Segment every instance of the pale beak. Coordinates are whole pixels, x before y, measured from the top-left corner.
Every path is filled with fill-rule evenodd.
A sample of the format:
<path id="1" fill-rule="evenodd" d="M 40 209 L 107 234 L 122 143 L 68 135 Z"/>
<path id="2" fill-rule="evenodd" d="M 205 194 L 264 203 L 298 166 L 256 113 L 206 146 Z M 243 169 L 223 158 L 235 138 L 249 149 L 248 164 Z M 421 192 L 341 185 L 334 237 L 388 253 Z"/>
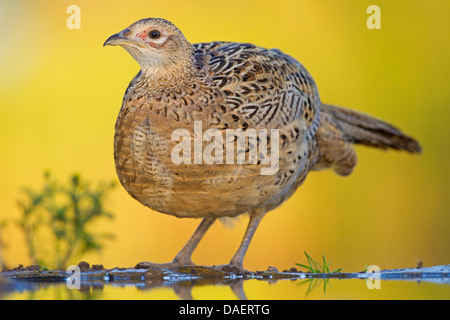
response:
<path id="1" fill-rule="evenodd" d="M 118 33 L 111 36 L 107 39 L 103 45 L 103 47 L 108 46 L 106 45 L 114 46 L 118 45 L 123 46 L 128 46 L 131 44 L 135 44 L 137 43 L 133 40 L 128 39 L 126 36 L 130 34 L 130 30 L 129 29 L 125 29 Z"/>

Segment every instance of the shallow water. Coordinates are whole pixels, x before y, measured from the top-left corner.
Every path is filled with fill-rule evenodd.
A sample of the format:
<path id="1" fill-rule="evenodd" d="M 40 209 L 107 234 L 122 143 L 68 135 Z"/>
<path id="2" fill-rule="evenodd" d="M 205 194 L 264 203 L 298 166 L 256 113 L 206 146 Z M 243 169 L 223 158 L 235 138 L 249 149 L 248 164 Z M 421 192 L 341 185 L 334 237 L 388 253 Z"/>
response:
<path id="1" fill-rule="evenodd" d="M 446 281 L 400 280 L 380 280 L 379 284 L 380 288 L 369 289 L 366 279 L 311 279 L 281 280 L 274 282 L 254 279 L 246 280 L 232 280 L 226 284 L 220 283 L 198 284 L 194 281 L 184 281 L 171 283 L 157 284 L 150 282 L 131 283 L 99 282 L 83 282 L 80 289 L 68 289 L 66 282 L 35 282 L 8 280 L 0 293 L 0 300 L 39 300 L 54 299 L 85 300 L 148 299 L 152 300 L 188 299 L 201 300 L 208 299 L 233 300 L 237 299 L 264 300 L 344 299 L 450 299 L 450 283 Z"/>

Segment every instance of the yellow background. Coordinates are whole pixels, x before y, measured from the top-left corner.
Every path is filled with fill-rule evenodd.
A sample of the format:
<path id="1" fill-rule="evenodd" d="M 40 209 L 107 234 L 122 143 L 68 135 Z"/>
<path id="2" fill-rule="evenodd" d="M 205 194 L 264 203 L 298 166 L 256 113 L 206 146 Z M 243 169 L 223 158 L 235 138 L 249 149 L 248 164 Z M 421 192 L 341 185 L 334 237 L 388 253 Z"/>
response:
<path id="1" fill-rule="evenodd" d="M 139 19 L 149 17 L 163 17 L 177 25 L 192 43 L 219 40 L 250 42 L 261 46 L 278 48 L 302 62 L 316 80 L 323 101 L 359 110 L 386 120 L 419 139 L 425 152 L 419 156 L 357 147 L 359 162 L 352 176 L 342 178 L 331 172 L 313 172 L 296 194 L 281 207 L 268 214 L 257 231 L 244 262 L 249 270 L 264 270 L 270 265 L 283 269 L 293 267 L 295 262 L 305 263 L 304 250 L 317 259 L 325 253 L 333 267 L 343 267 L 345 271 L 359 271 L 372 264 L 385 268 L 413 267 L 419 258 L 426 266 L 450 263 L 449 236 L 450 180 L 448 124 L 450 114 L 448 17 L 450 6 L 448 0 L 418 1 L 377 0 L 253 1 L 234 0 L 220 1 L 117 1 L 60 0 L 34 1 L 3 0 L 0 4 L 0 202 L 0 219 L 11 221 L 2 236 L 6 242 L 5 259 L 9 266 L 30 263 L 22 232 L 12 223 L 20 217 L 16 203 L 22 186 L 41 187 L 43 170 L 49 168 L 58 179 L 66 179 L 73 171 L 92 181 L 116 179 L 113 157 L 113 130 L 124 92 L 129 82 L 139 70 L 137 63 L 121 48 L 101 47 L 106 38 Z M 114 192 L 108 205 L 117 218 L 97 226 L 98 230 L 112 232 L 116 237 L 102 252 L 85 256 L 84 260 L 107 267 L 132 266 L 141 261 L 166 262 L 171 260 L 191 235 L 200 221 L 180 219 L 150 211 L 129 196 L 120 185 Z M 232 230 L 217 222 L 203 239 L 192 259 L 199 264 L 226 264 L 237 249 L 246 227 L 247 218 L 241 218 Z M 67 7 L 76 3 L 81 9 L 81 30 L 70 30 L 66 27 Z M 368 30 L 366 7 L 375 3 L 381 7 L 381 30 Z"/>

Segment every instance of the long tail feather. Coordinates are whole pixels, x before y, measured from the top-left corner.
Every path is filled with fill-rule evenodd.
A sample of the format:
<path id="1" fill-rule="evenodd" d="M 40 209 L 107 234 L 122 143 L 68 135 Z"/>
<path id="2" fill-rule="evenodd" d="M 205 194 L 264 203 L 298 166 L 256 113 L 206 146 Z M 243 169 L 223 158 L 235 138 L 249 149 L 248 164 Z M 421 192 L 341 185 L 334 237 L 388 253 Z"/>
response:
<path id="1" fill-rule="evenodd" d="M 341 175 L 347 175 L 351 173 L 357 162 L 357 157 L 352 144 L 361 144 L 382 149 L 390 149 L 404 150 L 413 153 L 421 153 L 421 148 L 418 142 L 412 138 L 404 134 L 398 129 L 385 122 L 370 116 L 351 110 L 335 106 L 322 104 L 320 118 L 320 124 L 316 134 L 316 140 L 318 144 L 320 155 L 320 161 L 316 163 L 314 169 L 319 170 L 331 167 L 334 167 L 335 172 Z"/>
<path id="2" fill-rule="evenodd" d="M 421 153 L 421 148 L 418 142 L 412 138 L 402 133 L 400 130 L 385 122 L 368 115 L 340 107 L 322 104 L 322 111 L 332 116 L 339 126 L 345 140 L 349 142 L 371 146 L 383 149 L 389 148 L 407 151 L 413 153 Z"/>

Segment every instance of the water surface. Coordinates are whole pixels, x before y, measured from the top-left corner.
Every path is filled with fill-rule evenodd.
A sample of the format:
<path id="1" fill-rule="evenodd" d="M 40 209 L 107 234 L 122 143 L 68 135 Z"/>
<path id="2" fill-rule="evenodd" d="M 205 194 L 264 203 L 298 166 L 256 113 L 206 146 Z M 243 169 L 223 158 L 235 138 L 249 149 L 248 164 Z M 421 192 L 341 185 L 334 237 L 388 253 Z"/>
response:
<path id="1" fill-rule="evenodd" d="M 43 300 L 47 299 L 92 300 L 141 299 L 159 300 L 182 299 L 210 299 L 233 300 L 238 299 L 261 300 L 275 300 L 279 299 L 288 300 L 321 299 L 450 299 L 450 284 L 446 281 L 400 280 L 380 280 L 380 288 L 368 289 L 366 279 L 310 279 L 280 280 L 275 282 L 254 279 L 246 280 L 231 280 L 228 284 L 220 283 L 199 284 L 194 281 L 184 281 L 171 283 L 157 284 L 151 282 L 129 283 L 99 282 L 83 282 L 80 289 L 68 289 L 66 282 L 30 282 L 8 280 L 8 286 L 0 294 L 0 299 L 9 300 Z"/>

